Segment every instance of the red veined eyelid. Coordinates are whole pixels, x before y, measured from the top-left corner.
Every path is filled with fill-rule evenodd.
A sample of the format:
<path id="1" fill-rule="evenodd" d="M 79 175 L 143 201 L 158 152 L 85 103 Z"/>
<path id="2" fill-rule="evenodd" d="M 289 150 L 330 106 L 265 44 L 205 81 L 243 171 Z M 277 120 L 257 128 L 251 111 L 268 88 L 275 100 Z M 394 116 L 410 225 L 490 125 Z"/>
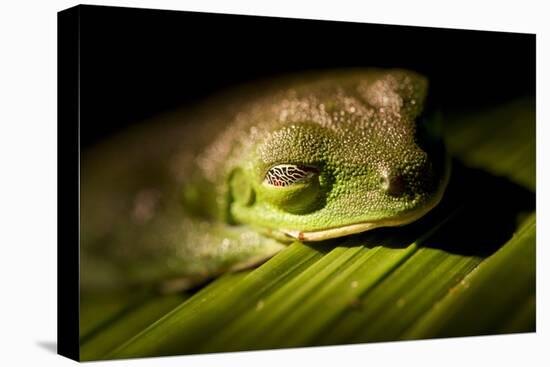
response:
<path id="1" fill-rule="evenodd" d="M 277 187 L 285 187 L 297 183 L 305 182 L 317 173 L 317 170 L 311 167 L 291 164 L 279 164 L 269 169 L 266 174 L 264 180 L 264 184 Z"/>

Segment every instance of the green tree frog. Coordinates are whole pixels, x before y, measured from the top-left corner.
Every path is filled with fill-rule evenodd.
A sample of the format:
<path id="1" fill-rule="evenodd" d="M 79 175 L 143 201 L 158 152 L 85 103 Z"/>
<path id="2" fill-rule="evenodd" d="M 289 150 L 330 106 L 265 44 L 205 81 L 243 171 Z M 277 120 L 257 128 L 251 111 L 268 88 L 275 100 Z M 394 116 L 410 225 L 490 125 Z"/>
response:
<path id="1" fill-rule="evenodd" d="M 84 289 L 102 289 L 136 285 L 158 286 L 167 291 L 187 288 L 221 273 L 255 265 L 274 255 L 292 241 L 314 242 L 358 233 L 381 227 L 401 226 L 417 220 L 437 205 L 443 195 L 449 176 L 449 164 L 442 141 L 424 112 L 428 86 L 426 78 L 414 72 L 404 70 L 356 69 L 300 75 L 249 86 L 206 102 L 193 110 L 174 112 L 105 142 L 82 156 L 81 175 L 81 282 Z"/>

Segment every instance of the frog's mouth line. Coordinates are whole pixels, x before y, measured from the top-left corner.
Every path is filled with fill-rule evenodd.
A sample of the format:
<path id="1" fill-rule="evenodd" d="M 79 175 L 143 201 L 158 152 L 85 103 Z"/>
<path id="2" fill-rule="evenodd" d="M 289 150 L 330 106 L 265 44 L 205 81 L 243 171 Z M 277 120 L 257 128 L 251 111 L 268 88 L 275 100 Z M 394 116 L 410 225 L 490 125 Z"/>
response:
<path id="1" fill-rule="evenodd" d="M 425 205 L 418 210 L 411 212 L 404 216 L 384 219 L 378 221 L 364 222 L 316 231 L 304 232 L 302 231 L 281 229 L 281 231 L 286 235 L 301 241 L 312 242 L 336 238 L 359 233 L 381 227 L 388 227 L 405 225 L 415 221 L 426 214 L 430 210 L 437 205 L 438 201 L 433 203 L 433 205 Z"/>
<path id="2" fill-rule="evenodd" d="M 391 217 L 376 221 L 364 222 L 357 223 L 334 228 L 330 228 L 322 230 L 305 232 L 296 230 L 281 229 L 280 231 L 286 235 L 295 239 L 306 242 L 313 242 L 336 238 L 359 233 L 381 227 L 385 227 L 402 226 L 414 222 L 426 214 L 436 206 L 441 200 L 449 179 L 450 173 L 450 165 L 448 165 L 439 189 L 432 199 L 417 209 L 406 213 L 398 217 Z"/>

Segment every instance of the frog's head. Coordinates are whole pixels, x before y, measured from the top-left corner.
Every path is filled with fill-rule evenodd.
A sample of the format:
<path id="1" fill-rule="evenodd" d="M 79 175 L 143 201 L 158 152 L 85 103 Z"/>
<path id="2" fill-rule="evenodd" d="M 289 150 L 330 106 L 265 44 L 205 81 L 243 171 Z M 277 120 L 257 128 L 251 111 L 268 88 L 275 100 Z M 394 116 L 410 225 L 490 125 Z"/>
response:
<path id="1" fill-rule="evenodd" d="M 415 73 L 403 71 L 371 71 L 328 78 L 289 89 L 255 106 L 249 114 L 241 114 L 240 121 L 252 121 L 241 135 L 239 147 L 226 158 L 230 162 L 228 212 L 232 221 L 261 227 L 275 234 L 280 234 L 307 241 L 317 241 L 365 231 L 378 227 L 405 225 L 423 216 L 439 202 L 447 181 L 448 171 L 443 145 L 428 127 L 423 116 L 427 85 L 426 79 Z"/>

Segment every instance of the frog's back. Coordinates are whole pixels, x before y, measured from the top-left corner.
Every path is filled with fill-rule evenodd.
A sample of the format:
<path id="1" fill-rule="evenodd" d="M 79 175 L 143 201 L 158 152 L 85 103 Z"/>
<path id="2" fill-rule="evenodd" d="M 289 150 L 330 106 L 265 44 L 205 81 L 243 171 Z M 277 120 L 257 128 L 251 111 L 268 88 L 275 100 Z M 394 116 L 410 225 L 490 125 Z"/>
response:
<path id="1" fill-rule="evenodd" d="M 82 155 L 81 178 L 81 238 L 83 271 L 82 278 L 83 283 L 109 283 L 111 279 L 128 277 L 126 270 L 120 275 L 121 269 L 134 269 L 146 259 L 156 258 L 158 267 L 180 247 L 189 250 L 176 236 L 184 237 L 187 230 L 182 224 L 191 216 L 198 214 L 207 220 L 226 221 L 227 177 L 235 166 L 242 165 L 257 143 L 269 132 L 281 126 L 305 121 L 331 128 L 339 128 L 338 119 L 330 114 L 344 106 L 370 109 L 387 108 L 414 115 L 422 106 L 410 104 L 409 109 L 403 109 L 403 95 L 421 101 L 426 91 L 425 79 L 414 73 L 396 70 L 390 72 L 368 69 L 301 74 L 247 85 L 233 91 L 221 94 L 195 107 L 174 111 L 153 119 L 94 147 Z M 172 270 L 160 271 L 155 276 L 147 274 L 146 270 L 137 270 L 138 278 L 155 279 L 176 274 L 183 263 L 175 261 Z M 400 92 L 388 100 L 392 88 Z M 360 121 L 356 121 L 355 129 L 361 130 Z M 206 271 L 199 266 L 194 272 Z M 116 267 L 108 267 L 114 262 Z"/>
<path id="2" fill-rule="evenodd" d="M 402 70 L 352 69 L 335 71 L 310 73 L 278 79 L 254 86 L 252 90 L 247 86 L 219 104 L 215 99 L 205 110 L 210 111 L 205 118 L 224 128 L 217 132 L 216 138 L 193 158 L 190 167 L 188 187 L 194 197 L 210 198 L 208 216 L 224 220 L 228 203 L 219 198 L 227 198 L 228 178 L 236 167 L 246 167 L 260 144 L 271 137 L 270 133 L 283 127 L 307 123 L 338 133 L 340 139 L 347 139 L 358 149 L 373 149 L 373 141 L 396 146 L 415 143 L 411 141 L 400 141 L 400 138 L 408 139 L 414 135 L 415 119 L 423 110 L 428 84 L 424 77 L 414 72 Z M 375 157 L 377 152 L 358 152 L 359 156 L 369 155 Z M 292 152 L 285 151 L 280 154 L 290 158 Z M 195 206 L 192 197 L 188 206 Z M 248 165 L 247 170 L 259 169 Z M 285 144 L 290 148 L 299 148 L 290 144 Z M 300 149 L 295 149 L 295 155 L 300 154 Z M 264 144 L 276 150 L 273 144 Z M 390 139 L 390 130 L 395 131 Z M 272 155 L 273 151 L 266 153 Z M 293 159 L 299 161 L 300 157 Z"/>

